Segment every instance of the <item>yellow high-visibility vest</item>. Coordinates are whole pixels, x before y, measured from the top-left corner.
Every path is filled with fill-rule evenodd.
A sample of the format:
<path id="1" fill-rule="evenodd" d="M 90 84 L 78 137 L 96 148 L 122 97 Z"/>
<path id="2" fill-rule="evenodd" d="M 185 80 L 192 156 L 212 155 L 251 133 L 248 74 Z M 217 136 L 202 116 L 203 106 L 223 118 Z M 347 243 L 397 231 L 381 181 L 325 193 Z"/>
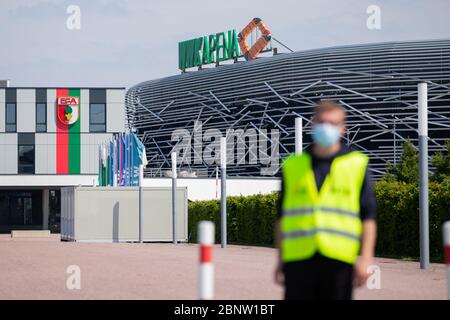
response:
<path id="1" fill-rule="evenodd" d="M 283 168 L 284 190 L 284 198 L 282 204 L 282 216 L 281 221 L 282 241 L 281 246 L 282 260 L 286 262 L 304 260 L 310 258 L 317 252 L 327 257 L 352 264 L 356 260 L 360 247 L 360 238 L 362 231 L 362 225 L 360 217 L 360 194 L 368 161 L 368 157 L 360 152 L 354 151 L 335 158 L 331 165 L 330 172 L 326 178 L 319 192 L 316 184 L 311 162 L 311 156 L 305 152 L 300 155 L 292 155 L 285 160 Z"/>

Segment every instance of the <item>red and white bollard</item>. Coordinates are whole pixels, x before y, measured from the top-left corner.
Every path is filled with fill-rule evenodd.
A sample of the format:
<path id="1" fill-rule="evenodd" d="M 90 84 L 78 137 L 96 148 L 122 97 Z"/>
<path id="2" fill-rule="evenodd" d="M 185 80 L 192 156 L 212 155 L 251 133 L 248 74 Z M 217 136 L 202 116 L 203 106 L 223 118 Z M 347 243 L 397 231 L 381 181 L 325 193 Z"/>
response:
<path id="1" fill-rule="evenodd" d="M 212 261 L 212 253 L 214 241 L 214 223 L 210 221 L 201 221 L 198 225 L 198 242 L 200 245 L 200 263 L 199 268 L 198 287 L 198 291 L 199 299 L 212 299 L 214 295 L 214 267 Z"/>
<path id="2" fill-rule="evenodd" d="M 450 221 L 448 221 L 443 224 L 443 237 L 444 253 L 445 261 L 447 268 L 447 277 L 448 297 L 449 301 L 450 299 Z"/>

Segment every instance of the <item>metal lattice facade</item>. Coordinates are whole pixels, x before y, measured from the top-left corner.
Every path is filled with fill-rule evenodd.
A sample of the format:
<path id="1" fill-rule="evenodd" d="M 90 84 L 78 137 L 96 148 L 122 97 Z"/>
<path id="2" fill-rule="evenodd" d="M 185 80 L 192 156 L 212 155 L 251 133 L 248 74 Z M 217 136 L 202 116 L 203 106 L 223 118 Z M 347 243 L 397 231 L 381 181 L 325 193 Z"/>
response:
<path id="1" fill-rule="evenodd" d="M 417 145 L 417 84 L 422 81 L 428 82 L 429 98 L 429 151 L 445 150 L 443 146 L 450 135 L 450 40 L 430 40 L 346 46 L 296 52 L 261 58 L 254 61 L 236 63 L 145 82 L 132 87 L 127 91 L 126 104 L 128 125 L 135 130 L 146 146 L 149 164 L 146 170 L 146 176 L 162 176 L 170 167 L 170 153 L 176 142 L 171 140 L 173 130 L 183 128 L 192 131 L 196 120 L 202 121 L 204 131 L 212 128 L 219 129 L 224 135 L 227 129 L 253 129 L 260 134 L 262 129 L 278 129 L 280 134 L 279 154 L 281 158 L 294 151 L 294 122 L 296 117 L 302 117 L 304 126 L 304 147 L 310 143 L 310 120 L 314 103 L 320 99 L 331 99 L 339 101 L 348 111 L 347 124 L 348 132 L 344 142 L 368 154 L 371 159 L 371 169 L 376 178 L 384 173 L 387 162 L 395 163 L 399 158 L 403 141 L 408 139 Z M 260 176 L 260 164 L 246 164 L 228 164 L 228 174 L 232 176 Z M 191 163 L 183 166 L 199 175 L 213 175 L 217 165 Z"/>

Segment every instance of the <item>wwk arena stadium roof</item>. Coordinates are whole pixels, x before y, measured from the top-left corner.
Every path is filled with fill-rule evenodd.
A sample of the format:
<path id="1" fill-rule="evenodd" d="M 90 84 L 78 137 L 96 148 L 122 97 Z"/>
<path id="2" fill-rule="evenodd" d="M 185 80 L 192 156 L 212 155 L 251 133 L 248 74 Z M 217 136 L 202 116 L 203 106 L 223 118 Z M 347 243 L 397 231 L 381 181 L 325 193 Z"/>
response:
<path id="1" fill-rule="evenodd" d="M 414 41 L 353 45 L 279 54 L 250 61 L 240 61 L 141 83 L 129 88 L 126 98 L 127 119 L 130 128 L 134 128 L 146 147 L 149 164 L 146 169 L 146 176 L 163 176 L 170 168 L 170 152 L 180 143 L 180 139 L 173 139 L 173 131 L 183 129 L 190 134 L 188 141 L 192 151 L 182 159 L 180 166 L 197 176 L 214 176 L 217 164 L 206 161 L 201 157 L 206 146 L 205 133 L 210 129 L 218 129 L 223 136 L 229 130 L 244 132 L 245 149 L 244 158 L 237 161 L 228 161 L 226 173 L 230 176 L 264 176 L 268 172 L 260 169 L 273 165 L 267 161 L 267 156 L 274 156 L 270 147 L 277 145 L 280 165 L 283 158 L 294 151 L 295 134 L 294 129 L 295 117 L 303 118 L 303 145 L 306 149 L 310 143 L 310 120 L 315 102 L 321 99 L 331 99 L 340 102 L 348 111 L 346 136 L 342 139 L 344 143 L 370 156 L 372 173 L 376 177 L 382 176 L 388 162 L 395 164 L 401 153 L 402 143 L 408 139 L 418 145 L 418 120 L 417 87 L 420 82 L 428 82 L 429 130 L 429 143 L 430 156 L 434 151 L 442 150 L 450 135 L 450 39 L 440 40 Z M 253 137 L 259 141 L 264 135 L 267 140 L 267 151 L 249 146 Z M 274 169 L 269 175 L 280 175 L 280 169 Z M 270 134 L 275 128 L 279 134 Z"/>

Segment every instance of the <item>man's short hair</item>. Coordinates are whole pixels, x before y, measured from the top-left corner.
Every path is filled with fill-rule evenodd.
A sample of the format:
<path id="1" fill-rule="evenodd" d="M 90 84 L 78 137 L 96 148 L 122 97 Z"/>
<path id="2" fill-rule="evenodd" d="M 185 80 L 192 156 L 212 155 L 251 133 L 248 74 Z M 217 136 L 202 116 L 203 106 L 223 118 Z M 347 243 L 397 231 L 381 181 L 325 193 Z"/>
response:
<path id="1" fill-rule="evenodd" d="M 338 111 L 342 112 L 343 116 L 343 120 L 344 122 L 347 114 L 347 113 L 344 107 L 340 104 L 334 101 L 330 100 L 322 100 L 318 102 L 314 108 L 314 112 L 313 117 L 316 118 L 322 113 L 332 111 Z"/>

